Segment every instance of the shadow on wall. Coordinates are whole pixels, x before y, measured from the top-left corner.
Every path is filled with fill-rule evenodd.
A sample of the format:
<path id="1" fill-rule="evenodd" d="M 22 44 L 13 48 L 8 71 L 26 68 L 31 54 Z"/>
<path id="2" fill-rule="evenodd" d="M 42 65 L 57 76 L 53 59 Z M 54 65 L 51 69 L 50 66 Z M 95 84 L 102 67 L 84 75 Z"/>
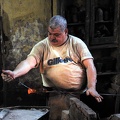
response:
<path id="1" fill-rule="evenodd" d="M 3 94 L 3 90 L 2 92 L 3 86 L 3 81 L 1 76 L 2 70 L 3 69 L 5 69 L 5 62 L 8 55 L 9 49 L 12 48 L 12 45 L 10 41 L 10 25 L 8 16 L 6 12 L 2 9 L 1 9 L 2 7 L 0 6 L 0 12 L 1 10 L 0 19 L 0 97 L 1 95 L 0 100 L 0 106 L 3 102 L 3 96 L 2 98 Z"/>

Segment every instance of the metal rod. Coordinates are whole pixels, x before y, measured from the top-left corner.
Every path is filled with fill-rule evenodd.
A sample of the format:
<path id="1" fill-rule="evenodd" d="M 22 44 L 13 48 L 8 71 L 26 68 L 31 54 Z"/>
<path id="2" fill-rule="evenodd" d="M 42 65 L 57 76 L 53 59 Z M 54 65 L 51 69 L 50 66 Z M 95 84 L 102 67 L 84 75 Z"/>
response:
<path id="1" fill-rule="evenodd" d="M 73 94 L 71 93 L 82 94 L 79 92 L 72 92 L 64 91 L 54 90 L 50 91 L 46 90 L 44 90 L 40 92 L 43 93 L 41 92 L 46 93 L 53 93 L 57 92 L 62 93 L 70 93 Z M 120 97 L 120 94 L 115 94 L 111 93 L 113 94 L 109 93 L 99 93 L 100 95 L 105 96 L 115 96 Z M 21 82 L 19 82 L 20 84 L 29 89 L 31 87 L 29 87 L 23 83 Z M 86 92 L 82 93 L 85 94 L 85 93 Z M 37 93 L 38 93 L 38 92 L 37 91 Z"/>
<path id="2" fill-rule="evenodd" d="M 83 93 L 77 92 L 73 92 L 61 91 L 57 90 L 59 91 L 55 90 L 57 91 L 54 90 L 52 91 L 44 91 L 42 92 L 49 93 L 59 92 L 62 93 L 69 93 L 73 94 L 71 93 L 80 94 L 85 94 L 85 92 Z M 120 94 L 116 94 L 106 93 L 98 93 L 102 96 L 113 96 L 120 97 Z"/>
<path id="3" fill-rule="evenodd" d="M 105 93 L 99 93 L 100 95 L 105 96 L 119 96 L 120 98 L 120 94 L 115 94 L 107 93 L 109 94 Z"/>
<path id="4" fill-rule="evenodd" d="M 29 89 L 31 87 L 29 87 L 23 83 L 21 82 L 19 82 L 20 84 Z"/>

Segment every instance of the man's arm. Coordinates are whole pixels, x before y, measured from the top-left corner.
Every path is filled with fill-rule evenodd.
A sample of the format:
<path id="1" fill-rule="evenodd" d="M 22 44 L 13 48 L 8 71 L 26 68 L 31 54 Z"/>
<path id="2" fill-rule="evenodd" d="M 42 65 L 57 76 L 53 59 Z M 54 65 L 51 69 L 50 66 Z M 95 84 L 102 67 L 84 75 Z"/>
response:
<path id="1" fill-rule="evenodd" d="M 29 56 L 28 58 L 18 64 L 16 68 L 15 67 L 14 71 L 9 70 L 5 70 L 1 71 L 4 73 L 1 74 L 3 79 L 6 81 L 10 81 L 14 79 L 27 73 L 33 68 L 34 68 L 36 64 L 36 60 L 33 56 Z"/>
<path id="2" fill-rule="evenodd" d="M 87 59 L 83 61 L 84 66 L 85 64 L 87 74 L 87 78 L 88 82 L 87 87 L 89 88 L 93 87 L 92 88 L 96 89 L 96 84 L 97 80 L 96 76 L 97 77 L 96 69 L 93 62 L 93 59 Z"/>
<path id="3" fill-rule="evenodd" d="M 86 67 L 87 77 L 87 84 L 88 90 L 86 92 L 87 95 L 93 95 L 91 96 L 95 97 L 95 99 L 99 102 L 101 102 L 103 98 L 101 95 L 100 96 L 96 90 L 97 75 L 95 65 L 94 67 L 93 59 L 87 59 L 83 61 L 84 66 Z"/>

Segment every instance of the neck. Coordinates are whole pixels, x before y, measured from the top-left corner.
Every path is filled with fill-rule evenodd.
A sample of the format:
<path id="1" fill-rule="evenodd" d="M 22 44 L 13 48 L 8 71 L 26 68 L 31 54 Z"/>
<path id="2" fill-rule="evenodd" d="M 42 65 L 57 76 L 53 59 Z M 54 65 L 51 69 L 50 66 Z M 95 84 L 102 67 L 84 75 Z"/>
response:
<path id="1" fill-rule="evenodd" d="M 67 40 L 63 41 L 65 42 L 60 45 L 61 46 L 67 42 L 69 37 L 67 34 L 66 39 Z"/>

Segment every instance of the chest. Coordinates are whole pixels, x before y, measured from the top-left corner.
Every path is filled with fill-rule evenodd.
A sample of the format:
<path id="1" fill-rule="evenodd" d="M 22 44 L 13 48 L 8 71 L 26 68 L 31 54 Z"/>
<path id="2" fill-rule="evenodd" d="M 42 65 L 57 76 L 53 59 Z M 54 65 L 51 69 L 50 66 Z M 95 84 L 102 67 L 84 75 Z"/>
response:
<path id="1" fill-rule="evenodd" d="M 46 67 L 54 67 L 56 65 L 67 64 L 71 62 L 76 62 L 77 64 L 80 60 L 80 59 L 74 51 L 72 48 L 67 45 L 59 47 L 49 47 L 48 53 L 46 54 L 44 54 L 43 66 Z"/>

